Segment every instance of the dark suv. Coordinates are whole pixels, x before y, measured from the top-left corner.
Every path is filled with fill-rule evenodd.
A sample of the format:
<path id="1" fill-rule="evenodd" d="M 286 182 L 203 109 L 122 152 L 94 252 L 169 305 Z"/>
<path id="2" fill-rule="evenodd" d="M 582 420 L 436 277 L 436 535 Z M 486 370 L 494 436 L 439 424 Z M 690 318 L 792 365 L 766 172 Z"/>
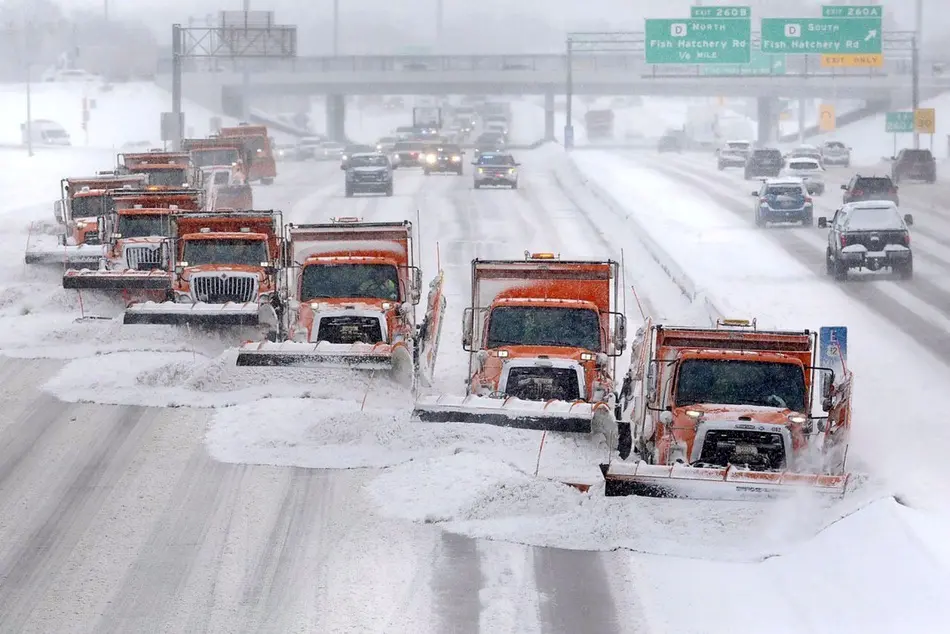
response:
<path id="1" fill-rule="evenodd" d="M 854 175 L 848 184 L 840 186 L 844 191 L 842 199 L 844 204 L 855 202 L 880 200 L 891 201 L 899 205 L 898 189 L 889 176 L 869 176 Z"/>
<path id="2" fill-rule="evenodd" d="M 863 268 L 874 272 L 888 267 L 903 279 L 910 279 L 913 275 L 913 260 L 910 235 L 908 227 L 913 225 L 913 217 L 909 214 L 901 217 L 895 204 L 885 201 L 870 201 L 845 205 L 836 212 L 830 223 L 824 216 L 818 219 L 819 227 L 830 228 L 826 253 L 826 273 L 839 281 L 846 280 L 850 269 Z"/>
<path id="3" fill-rule="evenodd" d="M 453 172 L 460 176 L 463 175 L 462 158 L 464 153 L 459 145 L 440 145 L 431 149 L 427 155 L 423 167 L 424 174 L 429 175 L 434 172 Z"/>
<path id="4" fill-rule="evenodd" d="M 744 173 L 744 178 L 748 180 L 755 178 L 767 177 L 772 178 L 779 176 L 784 166 L 784 159 L 780 150 L 776 149 L 754 149 L 749 155 L 745 162 Z"/>
<path id="5" fill-rule="evenodd" d="M 918 180 L 930 183 L 936 183 L 936 160 L 930 150 L 924 149 L 903 149 L 893 159 L 891 171 L 891 176 L 894 182 L 898 183 L 904 179 Z"/>

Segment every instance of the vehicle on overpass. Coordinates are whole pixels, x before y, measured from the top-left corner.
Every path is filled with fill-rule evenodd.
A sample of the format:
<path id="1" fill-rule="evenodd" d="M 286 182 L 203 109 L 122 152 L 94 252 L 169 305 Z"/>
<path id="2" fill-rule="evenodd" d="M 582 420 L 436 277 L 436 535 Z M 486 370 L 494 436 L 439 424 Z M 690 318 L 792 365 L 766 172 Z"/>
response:
<path id="1" fill-rule="evenodd" d="M 892 157 L 891 176 L 895 183 L 899 183 L 903 180 L 917 180 L 932 184 L 937 181 L 936 160 L 932 153 L 929 149 L 902 149 L 896 157 Z"/>
<path id="2" fill-rule="evenodd" d="M 728 141 L 721 147 L 716 150 L 717 158 L 717 166 L 719 171 L 723 171 L 726 167 L 745 167 L 747 161 L 753 147 L 751 141 L 739 140 Z"/>
<path id="3" fill-rule="evenodd" d="M 475 168 L 473 172 L 473 189 L 479 189 L 483 187 L 505 187 L 511 189 L 518 189 L 519 174 L 517 169 L 520 165 L 510 153 L 484 152 L 479 154 L 472 163 Z"/>
<path id="4" fill-rule="evenodd" d="M 345 166 L 341 164 L 341 169 L 345 169 L 345 196 L 350 197 L 358 193 L 382 193 L 388 196 L 393 196 L 393 179 L 392 166 L 389 158 L 385 155 L 378 153 L 357 153 L 350 156 Z"/>
<path id="5" fill-rule="evenodd" d="M 718 320 L 715 329 L 659 325 L 649 320 L 638 336 L 620 396 L 624 414 L 619 428 L 621 458 L 631 453 L 626 439 L 631 437 L 635 460 L 616 460 L 600 465 L 606 482 L 605 494 L 708 499 L 738 499 L 781 496 L 801 487 L 825 495 L 845 495 L 850 480 L 845 465 L 850 432 L 852 376 L 843 363 L 835 364 L 825 359 L 838 349 L 841 356 L 847 342 L 831 338 L 842 329 L 787 331 L 760 331 L 753 320 Z"/>
<path id="6" fill-rule="evenodd" d="M 754 219 L 757 227 L 764 227 L 771 223 L 781 223 L 798 222 L 805 226 L 814 226 L 814 208 L 812 199 L 809 194 L 805 182 L 800 178 L 776 178 L 766 179 L 758 190 L 752 192 L 752 196 L 756 199 L 754 206 Z"/>
<path id="7" fill-rule="evenodd" d="M 830 221 L 825 217 L 818 218 L 819 227 L 829 229 L 826 257 L 826 273 L 838 281 L 845 281 L 851 269 L 865 269 L 873 272 L 889 269 L 905 280 L 913 278 L 913 259 L 909 227 L 913 225 L 913 215 L 907 214 L 901 216 L 895 203 L 887 201 L 867 201 L 846 204 L 836 212 Z"/>
<path id="8" fill-rule="evenodd" d="M 746 160 L 744 168 L 744 178 L 747 180 L 764 177 L 771 178 L 778 177 L 784 166 L 784 158 L 780 150 L 772 148 L 756 148 L 751 151 Z"/>
<path id="9" fill-rule="evenodd" d="M 838 165 L 845 167 L 850 167 L 852 149 L 841 142 L 832 140 L 824 142 L 821 147 L 821 152 L 822 162 L 825 166 Z"/>

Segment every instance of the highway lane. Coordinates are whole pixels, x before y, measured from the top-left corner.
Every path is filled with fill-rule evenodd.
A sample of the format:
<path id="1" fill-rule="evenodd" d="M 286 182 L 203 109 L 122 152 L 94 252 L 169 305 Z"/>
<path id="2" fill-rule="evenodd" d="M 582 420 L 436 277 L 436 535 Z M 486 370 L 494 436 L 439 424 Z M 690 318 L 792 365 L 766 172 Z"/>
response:
<path id="1" fill-rule="evenodd" d="M 839 285 L 842 291 L 900 328 L 946 362 L 950 362 L 950 335 L 943 321 L 950 318 L 950 285 L 946 276 L 950 253 L 939 243 L 918 239 L 914 241 L 915 259 L 915 278 L 909 281 L 897 281 L 891 276 L 872 278 L 863 276 Z M 709 197 L 721 207 L 752 223 L 752 200 L 749 193 L 758 183 L 744 180 L 740 172 L 717 172 L 714 160 L 698 155 L 664 156 L 660 159 L 640 153 L 627 153 L 627 158 L 666 175 Z M 826 231 L 814 229 L 767 230 L 767 239 L 775 241 L 817 276 L 825 277 L 824 252 L 826 245 Z M 845 170 L 834 170 L 828 179 L 828 193 L 823 197 L 816 197 L 816 214 L 830 217 L 841 201 L 834 189 L 850 175 Z M 921 223 L 924 227 L 937 226 L 943 220 L 923 217 Z M 901 206 L 903 211 L 914 211 L 909 207 Z"/>
<path id="2" fill-rule="evenodd" d="M 207 456 L 202 440 L 211 412 L 204 409 L 124 407 L 59 402 L 39 389 L 61 366 L 61 361 L 0 359 L 0 631 L 151 632 L 491 632 L 484 595 L 488 588 L 502 605 L 515 605 L 523 626 L 513 632 L 640 632 L 623 617 L 638 606 L 618 605 L 614 596 L 635 597 L 629 587 L 619 585 L 616 569 L 625 560 L 614 553 L 573 552 L 473 540 L 444 534 L 436 527 L 379 518 L 360 489 L 375 473 L 370 470 L 332 471 L 216 463 Z M 471 257 L 521 257 L 525 236 L 548 223 L 545 205 L 554 204 L 578 226 L 593 226 L 580 209 L 526 165 L 525 193 L 472 190 L 470 177 L 427 177 L 407 171 L 397 172 L 395 197 L 342 198 L 342 174 L 334 164 L 282 164 L 276 185 L 255 188 L 256 207 L 285 209 L 285 220 L 314 223 L 336 215 L 356 215 L 375 220 L 422 217 L 424 271 L 434 273 L 435 242 L 440 244 L 453 310 L 460 312 L 462 298 L 467 299 Z M 456 337 L 447 337 L 442 349 L 453 391 L 460 391 L 464 365 Z M 547 232 L 545 243 L 566 253 L 585 240 L 597 250 L 605 241 L 589 229 L 583 236 Z M 522 560 L 523 571 L 542 594 L 527 592 L 517 577 L 484 568 L 487 562 Z M 458 312 L 446 318 L 457 324 Z"/>

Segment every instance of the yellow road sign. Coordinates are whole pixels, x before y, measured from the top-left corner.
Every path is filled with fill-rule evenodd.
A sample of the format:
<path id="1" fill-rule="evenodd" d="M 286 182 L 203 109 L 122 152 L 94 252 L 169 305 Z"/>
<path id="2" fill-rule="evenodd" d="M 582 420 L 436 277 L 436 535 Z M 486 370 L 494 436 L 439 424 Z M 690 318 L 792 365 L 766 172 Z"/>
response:
<path id="1" fill-rule="evenodd" d="M 821 104 L 819 111 L 819 127 L 821 131 L 826 132 L 834 131 L 836 128 L 836 120 L 835 107 L 830 104 Z"/>
<path id="2" fill-rule="evenodd" d="M 821 55 L 821 67 L 873 67 L 878 68 L 883 67 L 883 54 L 841 54 L 839 55 Z"/>
<path id="3" fill-rule="evenodd" d="M 936 116 L 935 109 L 931 108 L 926 109 L 917 109 L 914 113 L 914 130 L 916 133 L 929 134 L 935 134 L 935 124 Z"/>

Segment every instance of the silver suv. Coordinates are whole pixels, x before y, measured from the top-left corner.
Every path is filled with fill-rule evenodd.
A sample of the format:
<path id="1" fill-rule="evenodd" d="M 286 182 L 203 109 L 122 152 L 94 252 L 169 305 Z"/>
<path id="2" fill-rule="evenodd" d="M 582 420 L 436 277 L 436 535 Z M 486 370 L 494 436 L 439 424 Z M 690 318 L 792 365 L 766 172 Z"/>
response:
<path id="1" fill-rule="evenodd" d="M 387 156 L 375 153 L 358 153 L 350 156 L 346 164 L 340 167 L 346 171 L 345 190 L 346 197 L 351 197 L 356 193 L 383 193 L 387 196 L 393 196 L 393 179 L 392 164 Z"/>
<path id="2" fill-rule="evenodd" d="M 850 167 L 851 159 L 851 148 L 838 141 L 827 141 L 820 147 L 822 162 L 824 166 L 835 165 Z"/>
<path id="3" fill-rule="evenodd" d="M 473 171 L 474 187 L 476 189 L 487 186 L 503 187 L 518 189 L 518 168 L 519 164 L 510 154 L 495 152 L 484 152 L 479 154 L 477 159 L 471 163 L 476 167 Z"/>

